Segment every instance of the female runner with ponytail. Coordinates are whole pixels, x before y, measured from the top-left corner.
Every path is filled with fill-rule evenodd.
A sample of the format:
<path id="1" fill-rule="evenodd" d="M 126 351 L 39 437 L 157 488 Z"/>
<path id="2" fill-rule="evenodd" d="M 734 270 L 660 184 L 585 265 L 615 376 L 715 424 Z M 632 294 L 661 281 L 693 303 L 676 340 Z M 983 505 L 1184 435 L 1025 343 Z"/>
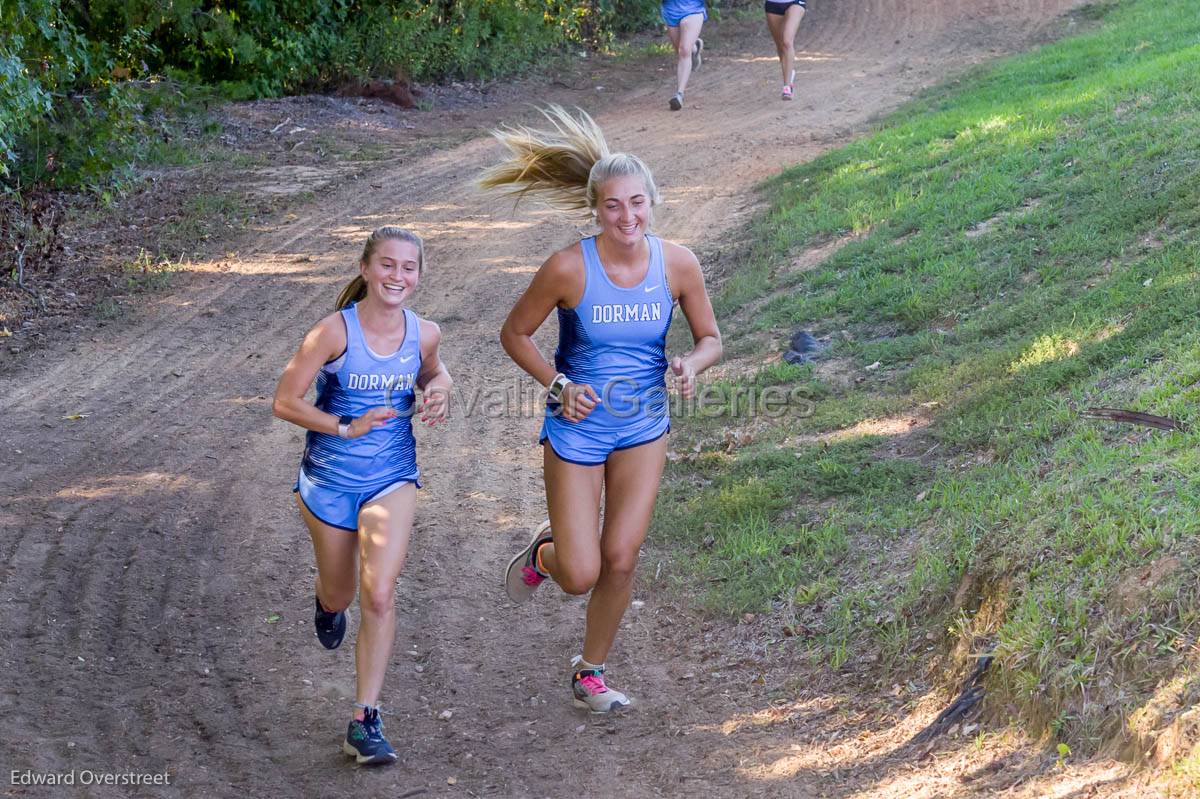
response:
<path id="1" fill-rule="evenodd" d="M 669 422 L 665 375 L 669 367 L 680 395 L 690 398 L 698 375 L 721 359 L 722 343 L 699 263 L 688 248 L 651 236 L 652 208 L 660 198 L 651 172 L 637 156 L 610 152 L 600 129 L 588 115 L 552 107 L 542 112 L 550 124 L 547 129 L 511 128 L 494 132 L 510 156 L 482 176 L 481 185 L 537 197 L 566 210 L 589 210 L 600 232 L 557 251 L 545 261 L 511 311 L 501 331 L 501 343 L 517 365 L 550 390 L 541 436 L 549 521 L 537 528 L 529 545 L 513 558 L 505 573 L 506 591 L 516 601 L 526 601 L 548 577 L 571 595 L 589 594 L 581 655 L 574 657 L 571 682 L 575 705 L 599 714 L 630 705 L 628 696 L 607 686 L 605 663 L 630 597 L 639 550 L 647 533 L 665 460 Z M 665 342 L 674 304 L 678 303 L 691 329 L 693 349 L 668 361 Z M 547 362 L 530 338 L 553 311 L 559 318 L 559 343 L 553 364 Z M 600 524 L 602 492 L 605 499 L 603 528 Z"/>
<path id="2" fill-rule="evenodd" d="M 298 508 L 312 539 L 317 569 L 314 623 L 318 640 L 327 650 L 339 647 L 347 628 L 347 609 L 358 591 L 361 616 L 356 643 L 357 696 L 342 750 L 362 765 L 394 763 L 397 753 L 383 735 L 378 703 L 395 635 L 395 585 L 407 553 L 419 477 L 411 418 L 415 411 L 431 427 L 445 420 L 452 380 L 438 355 L 441 332 L 436 324 L 420 318 L 404 305 L 416 288 L 424 266 L 423 242 L 417 235 L 399 227 L 381 227 L 368 237 L 359 265 L 360 273 L 339 295 L 336 312 L 324 318 L 307 335 L 279 381 L 273 404 L 274 415 L 309 430 L 295 489 Z M 318 387 L 315 403 L 304 398 L 315 378 Z M 420 408 L 415 410 L 417 389 L 423 392 Z"/>

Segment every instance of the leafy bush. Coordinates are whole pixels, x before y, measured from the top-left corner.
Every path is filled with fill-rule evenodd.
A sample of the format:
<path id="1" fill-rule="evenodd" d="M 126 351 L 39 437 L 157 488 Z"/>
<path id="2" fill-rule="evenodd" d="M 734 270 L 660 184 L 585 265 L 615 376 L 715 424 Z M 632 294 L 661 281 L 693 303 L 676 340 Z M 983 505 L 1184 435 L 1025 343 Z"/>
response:
<path id="1" fill-rule="evenodd" d="M 157 71 L 175 67 L 204 82 L 245 84 L 261 95 L 330 87 L 352 78 L 391 77 L 398 73 L 420 80 L 448 77 L 492 77 L 526 67 L 550 49 L 566 41 L 603 43 L 611 31 L 626 32 L 653 23 L 657 3 L 650 0 L 383 0 L 228 0 L 222 3 L 184 0 L 166 4 L 153 0 L 95 0 L 68 13 L 73 26 L 120 55 L 121 64 L 136 74 L 139 64 Z"/>
<path id="2" fill-rule="evenodd" d="M 18 155 L 15 149 L 18 141 L 31 132 L 39 120 L 53 111 L 55 97 L 76 86 L 80 78 L 93 72 L 93 63 L 88 42 L 66 22 L 56 0 L 18 0 L 0 4 L 0 28 L 5 34 L 0 41 L 0 170 L 7 176 Z"/>
<path id="3" fill-rule="evenodd" d="M 154 76 L 169 75 L 185 81 L 218 87 L 227 96 L 243 98 L 336 88 L 347 82 L 373 77 L 426 80 L 450 77 L 492 78 L 528 67 L 553 49 L 570 42 L 601 47 L 614 35 L 656 24 L 657 0 L 225 0 L 87 0 L 3 0 L 0 4 L 0 160 L 0 179 L 8 189 L 33 182 L 62 186 L 88 185 L 106 177 L 130 158 L 146 137 L 144 106 L 156 94 Z"/>

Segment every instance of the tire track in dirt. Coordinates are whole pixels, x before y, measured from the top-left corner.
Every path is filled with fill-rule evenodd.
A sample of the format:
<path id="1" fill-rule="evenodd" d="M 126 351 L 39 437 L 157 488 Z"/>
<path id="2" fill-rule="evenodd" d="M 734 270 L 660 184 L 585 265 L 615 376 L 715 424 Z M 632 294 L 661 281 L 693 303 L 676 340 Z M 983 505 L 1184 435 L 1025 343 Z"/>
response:
<path id="1" fill-rule="evenodd" d="M 353 679 L 350 647 L 328 654 L 310 641 L 311 553 L 288 493 L 302 444 L 296 430 L 269 419 L 269 396 L 282 365 L 346 280 L 364 232 L 388 220 L 410 225 L 428 238 L 431 269 L 415 301 L 418 312 L 443 323 L 445 355 L 463 396 L 490 387 L 519 385 L 495 338 L 502 317 L 541 259 L 576 236 L 576 225 L 553 214 L 479 196 L 469 182 L 496 154 L 490 141 L 476 140 L 407 164 L 393 164 L 327 194 L 293 221 L 246 238 L 228 273 L 206 265 L 107 341 L 63 346 L 53 367 L 0 379 L 13 421 L 8 440 L 31 457 L 0 480 L 0 593 L 18 627 L 0 648 L 5 667 L 27 677 L 2 696 L 11 725 L 2 750 L 13 768 L 172 769 L 180 795 L 229 795 L 235 790 L 284 795 L 325 795 L 359 786 L 375 791 L 448 790 L 447 777 L 476 795 L 534 796 L 601 791 L 606 796 L 803 794 L 823 781 L 750 782 L 737 771 L 747 741 L 730 742 L 716 725 L 763 700 L 749 694 L 730 698 L 718 676 L 681 680 L 706 653 L 685 617 L 646 594 L 646 608 L 632 611 L 611 660 L 621 681 L 643 700 L 643 711 L 615 722 L 577 717 L 565 697 L 566 660 L 578 647 L 582 601 L 551 594 L 516 610 L 501 602 L 498 569 L 543 513 L 535 419 L 476 414 L 440 431 L 418 433 L 427 487 L 421 494 L 412 556 L 398 587 L 399 631 L 386 697 L 388 730 L 407 748 L 405 765 L 378 772 L 348 769 L 336 749 Z M 692 83 L 685 113 L 666 112 L 667 78 L 629 93 L 618 109 L 598 115 L 615 147 L 636 150 L 654 167 L 668 200 L 660 215 L 662 233 L 692 245 L 711 243 L 736 223 L 731 211 L 758 179 L 831 146 L 932 78 L 1038 36 L 1072 2 L 902 2 L 814 2 L 801 30 L 800 99 L 789 105 L 776 100 L 777 68 L 766 34 L 724 33 Z M 59 418 L 82 408 L 93 415 L 75 424 Z M 763 751 L 780 733 L 762 733 Z M 524 107 L 503 119 L 530 118 Z M 910 60 L 923 66 L 893 74 Z"/>

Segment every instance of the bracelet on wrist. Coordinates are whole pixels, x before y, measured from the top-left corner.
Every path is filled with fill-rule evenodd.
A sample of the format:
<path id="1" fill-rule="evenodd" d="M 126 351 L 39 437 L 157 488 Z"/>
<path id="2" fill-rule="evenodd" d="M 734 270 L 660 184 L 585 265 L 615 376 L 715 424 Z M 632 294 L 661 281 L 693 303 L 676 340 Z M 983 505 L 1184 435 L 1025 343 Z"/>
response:
<path id="1" fill-rule="evenodd" d="M 550 397 L 555 400 L 560 400 L 562 393 L 571 381 L 562 373 L 558 373 L 548 386 L 548 392 Z"/>

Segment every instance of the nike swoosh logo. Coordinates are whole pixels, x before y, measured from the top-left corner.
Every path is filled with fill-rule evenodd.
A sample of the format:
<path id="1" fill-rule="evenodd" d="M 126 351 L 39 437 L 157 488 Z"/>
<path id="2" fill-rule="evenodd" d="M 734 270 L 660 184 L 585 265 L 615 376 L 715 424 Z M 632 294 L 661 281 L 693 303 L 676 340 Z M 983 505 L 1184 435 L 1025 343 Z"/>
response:
<path id="1" fill-rule="evenodd" d="M 654 285 L 656 286 L 645 288 L 645 292 L 648 293 L 656 290 L 661 286 L 657 285 Z"/>
<path id="2" fill-rule="evenodd" d="M 416 356 L 411 355 L 406 357 L 402 356 L 399 359 L 401 363 L 406 363 L 411 360 Z"/>

